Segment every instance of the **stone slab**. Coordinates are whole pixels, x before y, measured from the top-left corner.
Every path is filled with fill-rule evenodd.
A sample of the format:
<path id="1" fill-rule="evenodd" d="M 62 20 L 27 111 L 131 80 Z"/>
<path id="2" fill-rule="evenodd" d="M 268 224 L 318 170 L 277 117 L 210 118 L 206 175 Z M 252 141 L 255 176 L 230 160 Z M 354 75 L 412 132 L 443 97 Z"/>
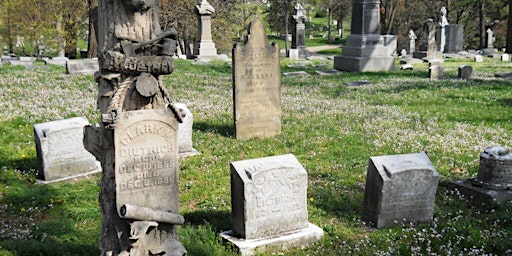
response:
<path id="1" fill-rule="evenodd" d="M 458 69 L 458 78 L 461 79 L 470 79 L 472 77 L 473 73 L 473 68 L 471 66 L 467 65 L 460 65 Z"/>
<path id="2" fill-rule="evenodd" d="M 250 30 L 250 36 L 245 44 L 236 44 L 233 50 L 233 66 L 232 70 L 233 82 L 234 114 L 235 133 L 237 139 L 262 138 L 276 136 L 281 134 L 281 118 L 282 114 L 281 107 L 281 78 L 279 48 L 275 43 L 269 44 L 266 36 L 262 20 L 258 18 L 251 22 Z"/>
<path id="3" fill-rule="evenodd" d="M 185 117 L 182 118 L 182 123 L 179 124 L 178 131 L 178 156 L 181 157 L 191 156 L 200 154 L 200 152 L 193 148 L 192 143 L 193 145 L 192 139 L 193 117 L 192 113 L 184 103 L 174 103 L 174 106 L 181 112 L 185 113 Z"/>
<path id="4" fill-rule="evenodd" d="M 474 58 L 475 62 L 478 63 L 482 63 L 483 61 L 483 56 L 481 55 L 475 55 Z"/>
<path id="5" fill-rule="evenodd" d="M 94 156 L 85 149 L 83 143 L 84 134 L 83 128 L 90 123 L 83 117 L 75 117 L 75 118 L 53 121 L 34 125 L 34 132 L 36 148 L 38 172 L 36 177 L 46 183 L 55 182 L 87 175 L 101 171 L 100 167 Z"/>
<path id="6" fill-rule="evenodd" d="M 435 195 L 439 180 L 439 175 L 431 162 L 425 153 L 394 155 L 371 157 L 368 164 L 363 206 L 363 219 L 378 228 L 391 227 L 410 222 L 414 223 L 427 222 L 431 222 L 433 217 L 434 209 Z"/>
<path id="7" fill-rule="evenodd" d="M 444 76 L 444 70 L 442 66 L 436 65 L 432 65 L 434 66 L 429 67 L 429 79 L 432 80 L 439 80 L 443 78 Z"/>
<path id="8" fill-rule="evenodd" d="M 65 67 L 67 63 L 69 60 L 67 57 L 56 57 L 54 58 L 45 60 L 46 65 L 56 65 Z"/>
<path id="9" fill-rule="evenodd" d="M 501 57 L 501 61 L 508 62 L 510 62 L 510 55 L 505 53 L 506 54 L 502 54 Z"/>
<path id="10" fill-rule="evenodd" d="M 448 188 L 453 190 L 457 190 L 464 195 L 469 199 L 476 203 L 483 204 L 492 202 L 502 204 L 512 201 L 512 190 L 495 190 L 489 189 L 479 186 L 474 185 L 475 181 L 474 179 L 469 179 L 465 180 L 455 181 L 449 183 Z"/>
<path id="11" fill-rule="evenodd" d="M 248 160 L 237 161 L 230 164 L 231 176 L 232 227 L 233 235 L 247 240 L 276 237 L 308 227 L 307 198 L 307 172 L 292 153 L 286 155 L 274 156 Z"/>
<path id="12" fill-rule="evenodd" d="M 512 77 L 512 72 L 506 72 L 508 73 L 502 72 L 498 72 L 494 74 L 495 77 L 500 78 L 504 78 L 511 79 Z"/>
<path id="13" fill-rule="evenodd" d="M 299 50 L 297 49 L 289 49 L 288 56 L 290 60 L 299 60 Z"/>
<path id="14" fill-rule="evenodd" d="M 368 72 L 389 71 L 394 69 L 395 65 L 395 59 L 392 57 L 363 57 L 345 56 L 334 56 L 334 68 L 338 70 L 344 71 L 355 72 Z"/>
<path id="15" fill-rule="evenodd" d="M 319 75 L 333 75 L 340 74 L 341 72 L 341 71 L 334 69 L 330 70 L 316 70 L 315 73 Z"/>
<path id="16" fill-rule="evenodd" d="M 308 73 L 304 71 L 298 71 L 294 72 L 287 72 L 283 73 L 283 76 L 287 77 L 300 76 L 309 76 L 309 73 Z"/>
<path id="17" fill-rule="evenodd" d="M 27 67 L 34 66 L 34 61 L 28 61 L 14 60 L 11 60 L 7 61 L 9 65 L 16 66 L 22 66 Z"/>
<path id="18" fill-rule="evenodd" d="M 151 109 L 147 110 L 124 111 L 117 114 L 114 132 L 115 164 L 116 208 L 121 217 L 122 207 L 128 205 L 151 208 L 166 212 L 179 213 L 178 182 L 178 143 L 177 139 L 178 123 L 170 109 Z"/>
<path id="19" fill-rule="evenodd" d="M 66 62 L 66 70 L 67 74 L 94 74 L 94 73 L 99 71 L 99 63 L 97 59 L 85 59 L 81 60 L 70 60 Z"/>
<path id="20" fill-rule="evenodd" d="M 373 83 L 367 80 L 359 80 L 361 81 L 348 82 L 344 82 L 345 85 L 352 86 L 362 86 L 373 85 Z"/>
<path id="21" fill-rule="evenodd" d="M 306 228 L 291 232 L 282 236 L 262 239 L 241 239 L 233 235 L 232 231 L 221 232 L 221 237 L 236 246 L 241 255 L 245 256 L 248 255 L 254 255 L 262 252 L 268 249 L 286 250 L 292 248 L 302 247 L 320 240 L 323 235 L 323 230 L 314 224 L 308 223 L 308 227 Z"/>

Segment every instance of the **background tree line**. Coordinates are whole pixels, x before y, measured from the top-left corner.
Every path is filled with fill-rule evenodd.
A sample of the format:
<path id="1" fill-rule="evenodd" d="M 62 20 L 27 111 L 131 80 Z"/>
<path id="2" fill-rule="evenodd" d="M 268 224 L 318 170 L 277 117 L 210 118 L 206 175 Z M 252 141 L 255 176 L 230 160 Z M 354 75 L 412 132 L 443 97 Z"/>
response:
<path id="1" fill-rule="evenodd" d="M 99 0 L 84 0 L 80 1 L 64 0 L 0 0 L 0 41 L 7 45 L 9 52 L 19 52 L 29 55 L 37 55 L 37 49 L 44 49 L 47 55 L 76 56 L 78 39 L 89 38 L 89 57 L 94 57 L 96 45 L 94 33 L 95 9 Z M 422 34 L 421 30 L 426 19 L 431 18 L 438 22 L 441 7 L 446 7 L 448 21 L 452 24 L 464 24 L 464 49 L 480 49 L 485 47 L 486 29 L 490 28 L 494 31 L 496 47 L 507 47 L 507 52 L 512 52 L 512 19 L 511 14 L 512 0 L 381 0 L 381 34 L 397 34 L 400 50 L 406 45 L 408 32 L 411 28 L 421 40 Z M 248 23 L 257 15 L 262 15 L 267 22 L 270 30 L 283 35 L 291 32 L 293 21 L 291 17 L 295 12 L 296 0 L 209 0 L 210 4 L 216 9 L 212 25 L 214 42 L 220 52 L 230 52 L 234 42 L 241 41 L 247 32 Z M 192 52 L 192 45 L 197 38 L 198 21 L 195 11 L 198 0 L 160 0 L 161 22 L 164 29 L 175 27 L 179 33 L 180 52 L 189 56 Z M 350 20 L 351 10 L 351 0 L 303 0 L 302 5 L 315 10 L 316 15 L 322 15 L 327 18 L 326 27 L 329 43 L 338 30 L 345 38 L 344 24 Z M 30 45 L 31 53 L 24 46 L 16 47 L 17 37 L 23 37 L 25 44 Z M 335 27 L 333 21 L 338 21 Z"/>

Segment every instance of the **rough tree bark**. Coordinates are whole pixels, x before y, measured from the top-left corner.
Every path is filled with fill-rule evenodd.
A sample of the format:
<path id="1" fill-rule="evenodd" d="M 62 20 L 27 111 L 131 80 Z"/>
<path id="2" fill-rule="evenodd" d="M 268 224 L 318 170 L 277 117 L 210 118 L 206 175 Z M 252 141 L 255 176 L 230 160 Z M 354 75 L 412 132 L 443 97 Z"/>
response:
<path id="1" fill-rule="evenodd" d="M 98 49 L 97 35 L 98 21 L 98 0 L 88 0 L 88 8 L 89 26 L 88 47 L 88 58 L 98 57 L 97 51 Z"/>
<path id="2" fill-rule="evenodd" d="M 507 27 L 506 46 L 506 52 L 508 53 L 512 53 L 512 0 L 509 0 L 508 4 L 509 10 Z"/>

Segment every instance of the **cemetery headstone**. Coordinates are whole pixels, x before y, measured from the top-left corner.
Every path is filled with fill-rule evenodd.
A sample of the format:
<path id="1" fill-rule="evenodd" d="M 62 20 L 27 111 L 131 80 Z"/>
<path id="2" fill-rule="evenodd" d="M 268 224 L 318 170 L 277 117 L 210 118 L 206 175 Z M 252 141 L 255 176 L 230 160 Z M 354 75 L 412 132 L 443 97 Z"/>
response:
<path id="1" fill-rule="evenodd" d="M 33 66 L 34 66 L 34 61 L 28 60 L 8 60 L 9 65 L 16 66 L 23 66 L 27 68 Z"/>
<path id="2" fill-rule="evenodd" d="M 296 13 L 293 17 L 294 21 L 295 21 L 294 25 L 294 29 L 292 31 L 292 49 L 298 50 L 298 58 L 302 59 L 306 58 L 305 34 L 305 24 L 307 20 L 306 14 L 305 10 L 299 2 L 297 2 L 295 7 Z"/>
<path id="3" fill-rule="evenodd" d="M 395 35 L 383 35 L 383 43 L 385 47 L 386 47 L 388 51 L 387 55 L 390 56 L 396 56 L 397 54 L 397 39 Z"/>
<path id="4" fill-rule="evenodd" d="M 100 166 L 93 155 L 86 150 L 83 145 L 84 127 L 90 123 L 83 117 L 74 117 L 76 118 L 40 123 L 34 125 L 34 134 L 36 147 L 38 172 L 36 177 L 46 183 L 55 182 L 63 180 L 75 178 L 79 176 L 83 176 L 101 171 Z"/>
<path id="5" fill-rule="evenodd" d="M 407 53 L 412 55 L 414 53 L 416 46 L 416 41 L 417 37 L 413 30 L 411 29 L 408 34 L 409 44 L 407 46 L 407 50 L 406 48 Z"/>
<path id="6" fill-rule="evenodd" d="M 297 49 L 289 49 L 288 54 L 289 59 L 292 60 L 299 60 L 299 50 Z"/>
<path id="7" fill-rule="evenodd" d="M 482 63 L 483 61 L 483 57 L 482 55 L 478 55 L 478 54 L 474 56 L 474 59 L 476 63 Z"/>
<path id="8" fill-rule="evenodd" d="M 467 65 L 460 65 L 458 69 L 458 78 L 461 79 L 470 79 L 472 76 L 473 72 L 473 68 L 471 66 Z"/>
<path id="9" fill-rule="evenodd" d="M 403 223 L 416 223 L 431 222 L 433 217 L 435 196 L 439 179 L 439 175 L 425 153 L 418 153 L 414 154 L 392 155 L 371 157 L 368 164 L 363 207 L 363 219 L 369 222 L 377 228 L 391 227 L 399 225 Z"/>
<path id="10" fill-rule="evenodd" d="M 261 19 L 257 18 L 251 22 L 248 38 L 245 44 L 236 44 L 233 49 L 233 74 L 234 120 L 236 135 L 236 139 L 247 139 L 255 137 L 262 138 L 279 135 L 281 132 L 281 76 L 280 69 L 279 48 L 277 44 L 269 45 Z"/>
<path id="11" fill-rule="evenodd" d="M 334 69 L 330 70 L 315 70 L 315 73 L 319 75 L 335 75 L 341 73 L 341 71 Z"/>
<path id="12" fill-rule="evenodd" d="M 67 63 L 68 60 L 69 62 L 69 58 L 65 57 L 53 57 L 55 58 L 45 60 L 46 65 L 56 65 L 65 67 Z M 97 71 L 99 70 L 99 66 L 98 65 L 98 70 L 95 71 Z"/>
<path id="13" fill-rule="evenodd" d="M 192 143 L 193 114 L 184 103 L 175 103 L 174 105 L 178 110 L 182 116 L 182 123 L 179 124 L 178 133 L 178 151 L 180 157 L 190 156 L 200 154 L 197 150 L 193 148 Z"/>
<path id="14" fill-rule="evenodd" d="M 506 54 L 502 54 L 501 57 L 501 61 L 506 62 L 510 62 L 510 55 L 505 53 Z"/>
<path id="15" fill-rule="evenodd" d="M 393 56 L 389 55 L 388 49 L 384 44 L 384 38 L 379 34 L 380 12 L 380 0 L 352 0 L 352 7 L 351 33 L 346 40 L 346 44 L 343 48 L 341 56 L 334 56 L 334 68 L 341 71 L 352 71 L 356 72 L 377 71 L 385 71 L 394 69 L 395 60 Z"/>
<path id="16" fill-rule="evenodd" d="M 501 203 L 506 203 L 512 201 L 512 155 L 508 148 L 500 146 L 486 147 L 480 155 L 480 160 L 478 172 L 476 177 L 471 179 L 455 181 L 450 183 L 449 188 L 458 190 L 463 194 L 477 202 L 482 203 L 492 202 Z"/>
<path id="17" fill-rule="evenodd" d="M 486 39 L 487 39 L 486 42 L 487 49 L 494 49 L 493 42 L 494 44 L 494 37 L 493 32 L 489 27 L 486 31 L 486 36 L 487 34 Z"/>
<path id="18" fill-rule="evenodd" d="M 462 51 L 464 35 L 464 27 L 463 25 L 455 24 L 450 24 L 445 27 L 446 41 L 444 52 L 449 53 L 458 53 Z"/>
<path id="19" fill-rule="evenodd" d="M 431 81 L 435 80 L 439 80 L 443 78 L 444 74 L 444 70 L 442 66 L 440 65 L 433 65 L 429 67 L 429 78 Z"/>
<path id="20" fill-rule="evenodd" d="M 223 238 L 235 244 L 243 255 L 253 255 L 256 251 L 260 252 L 269 247 L 284 249 L 303 246 L 318 241 L 323 235 L 322 229 L 308 222 L 307 201 L 307 172 L 292 154 L 276 156 L 232 162 L 230 165 L 231 171 L 232 228 L 232 230 L 222 233 Z"/>
<path id="21" fill-rule="evenodd" d="M 446 28 L 449 24 L 447 19 L 446 17 L 447 11 L 446 7 L 443 6 L 441 9 L 440 13 L 439 24 L 438 38 L 437 43 L 438 41 L 438 46 L 439 52 L 443 53 L 445 51 L 446 39 Z"/>
<path id="22" fill-rule="evenodd" d="M 211 32 L 212 20 L 211 18 L 215 11 L 214 7 L 209 4 L 206 0 L 202 0 L 199 5 L 196 6 L 196 13 L 198 16 L 198 29 L 199 27 L 198 35 L 200 36 L 199 40 L 194 45 L 194 50 L 193 48 L 194 55 L 201 57 L 210 57 L 217 56 L 217 50 L 213 41 Z"/>
<path id="23" fill-rule="evenodd" d="M 70 60 L 66 61 L 66 73 L 69 74 L 94 74 L 94 73 L 99 71 L 99 64 L 98 59 L 85 59 L 81 60 Z"/>
<path id="24" fill-rule="evenodd" d="M 423 27 L 423 37 L 422 42 L 420 45 L 420 51 L 415 51 L 413 54 L 414 58 L 420 58 L 418 59 L 429 58 L 436 58 L 441 57 L 438 51 L 436 40 L 436 25 L 432 19 L 427 19 Z"/>
<path id="25" fill-rule="evenodd" d="M 85 127 L 84 145 L 101 163 L 103 171 L 100 183 L 100 205 L 102 218 L 99 247 L 102 255 L 127 255 L 134 256 L 157 255 L 186 255 L 187 251 L 178 240 L 178 225 L 184 224 L 184 217 L 179 214 L 178 179 L 178 123 L 182 121 L 182 115 L 171 101 L 163 83 L 163 75 L 171 74 L 174 69 L 172 57 L 176 51 L 177 31 L 173 28 L 163 32 L 160 27 L 158 1 L 99 0 L 98 17 L 98 58 L 95 79 L 98 83 L 98 108 L 101 112 L 101 123 Z"/>

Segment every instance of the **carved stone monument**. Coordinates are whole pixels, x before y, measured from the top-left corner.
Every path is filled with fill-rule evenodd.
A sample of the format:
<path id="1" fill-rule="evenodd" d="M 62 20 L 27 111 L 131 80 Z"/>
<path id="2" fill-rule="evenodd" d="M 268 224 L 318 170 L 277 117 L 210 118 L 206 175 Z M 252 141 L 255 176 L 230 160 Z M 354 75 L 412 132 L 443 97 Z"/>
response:
<path id="1" fill-rule="evenodd" d="M 262 138 L 279 135 L 281 132 L 281 80 L 279 50 L 278 45 L 274 43 L 269 45 L 261 19 L 257 18 L 251 22 L 247 41 L 242 45 L 236 44 L 233 49 L 233 76 L 234 120 L 236 135 L 236 139 L 246 139 L 255 137 Z"/>
<path id="2" fill-rule="evenodd" d="M 202 57 L 210 57 L 217 56 L 217 50 L 213 41 L 211 31 L 212 33 L 211 26 L 212 21 L 211 18 L 212 14 L 215 13 L 215 9 L 205 0 L 202 0 L 200 4 L 196 6 L 196 12 L 198 16 L 198 26 L 199 30 L 198 33 L 200 38 L 194 45 L 193 53 L 197 56 Z"/>
<path id="3" fill-rule="evenodd" d="M 83 145 L 84 127 L 90 123 L 83 117 L 74 117 L 76 118 L 41 123 L 34 125 L 34 132 L 37 156 L 37 163 L 38 169 L 37 178 L 44 181 L 44 183 L 54 182 L 73 178 L 102 171 L 99 164 L 91 153 L 86 150 Z"/>
<path id="4" fill-rule="evenodd" d="M 408 48 L 406 49 L 408 54 L 412 55 L 414 53 L 416 46 L 416 41 L 417 37 L 413 30 L 411 29 L 408 34 L 409 41 Z"/>
<path id="5" fill-rule="evenodd" d="M 439 179 L 439 175 L 425 153 L 379 156 L 370 158 L 368 165 L 363 207 L 363 219 L 369 222 L 377 228 L 390 227 L 405 223 L 431 222 L 433 217 L 435 196 Z"/>
<path id="6" fill-rule="evenodd" d="M 455 24 L 450 24 L 445 27 L 446 40 L 446 44 L 444 50 L 445 53 L 458 53 L 462 51 L 463 49 L 464 30 L 464 26 L 463 25 Z"/>
<path id="7" fill-rule="evenodd" d="M 418 59 L 429 58 L 438 58 L 440 54 L 437 47 L 436 40 L 436 29 L 435 31 L 436 25 L 432 19 L 427 19 L 423 27 L 423 36 L 422 41 L 420 45 L 420 51 L 415 51 L 413 54 L 414 58 L 420 58 Z"/>
<path id="8" fill-rule="evenodd" d="M 440 11 L 440 16 L 438 24 L 439 26 L 437 37 L 438 48 L 441 53 L 444 52 L 446 43 L 446 28 L 449 24 L 447 19 L 446 17 L 447 11 L 446 7 L 442 7 Z"/>
<path id="9" fill-rule="evenodd" d="M 334 61 L 334 68 L 338 70 L 345 71 L 365 72 L 366 71 L 384 71 L 394 69 L 395 61 L 394 57 L 390 56 L 387 48 L 385 47 L 383 37 L 379 34 L 380 14 L 380 0 L 352 0 L 352 10 L 351 33 L 346 40 L 346 44 L 343 48 L 341 56 L 335 56 Z"/>
<path id="10" fill-rule="evenodd" d="M 472 199 L 477 202 L 484 203 L 488 202 L 505 203 L 512 201 L 512 155 L 508 148 L 500 146 L 486 147 L 480 155 L 480 162 L 477 176 L 471 179 L 456 181 L 450 183 L 450 188 L 458 190 Z"/>
<path id="11" fill-rule="evenodd" d="M 231 167 L 232 231 L 222 232 L 222 237 L 235 245 L 243 255 L 253 255 L 256 251 L 260 252 L 269 247 L 284 249 L 302 246 L 318 241 L 323 235 L 322 229 L 308 222 L 307 201 L 307 172 L 292 154 L 232 162 Z"/>
<path id="12" fill-rule="evenodd" d="M 178 139 L 177 135 L 178 125 L 182 118 L 181 112 L 171 102 L 163 85 L 163 75 L 170 74 L 174 69 L 172 57 L 176 49 L 176 40 L 177 32 L 173 29 L 166 31 L 161 31 L 158 15 L 158 1 L 99 0 L 98 9 L 98 39 L 99 73 L 96 78 L 98 82 L 98 107 L 101 111 L 102 123 L 92 126 L 87 126 L 85 130 L 84 143 L 87 149 L 101 162 L 103 170 L 101 181 L 100 204 L 102 216 L 100 243 L 101 255 L 129 255 L 133 256 L 152 255 L 186 255 L 186 250 L 178 240 L 177 225 L 183 224 L 184 218 L 179 214 L 178 181 Z"/>
<path id="13" fill-rule="evenodd" d="M 184 103 L 174 103 L 175 107 L 181 111 L 186 115 L 182 119 L 182 123 L 179 124 L 178 131 L 178 147 L 179 157 L 184 157 L 188 156 L 197 155 L 201 153 L 192 147 L 192 139 L 193 117 L 192 113 Z"/>
<path id="14" fill-rule="evenodd" d="M 307 20 L 306 14 L 305 10 L 298 1 L 295 7 L 296 13 L 293 17 L 294 21 L 295 21 L 293 30 L 292 31 L 292 49 L 298 50 L 298 59 L 302 59 L 306 58 L 306 54 L 307 52 L 305 44 L 305 24 Z"/>

